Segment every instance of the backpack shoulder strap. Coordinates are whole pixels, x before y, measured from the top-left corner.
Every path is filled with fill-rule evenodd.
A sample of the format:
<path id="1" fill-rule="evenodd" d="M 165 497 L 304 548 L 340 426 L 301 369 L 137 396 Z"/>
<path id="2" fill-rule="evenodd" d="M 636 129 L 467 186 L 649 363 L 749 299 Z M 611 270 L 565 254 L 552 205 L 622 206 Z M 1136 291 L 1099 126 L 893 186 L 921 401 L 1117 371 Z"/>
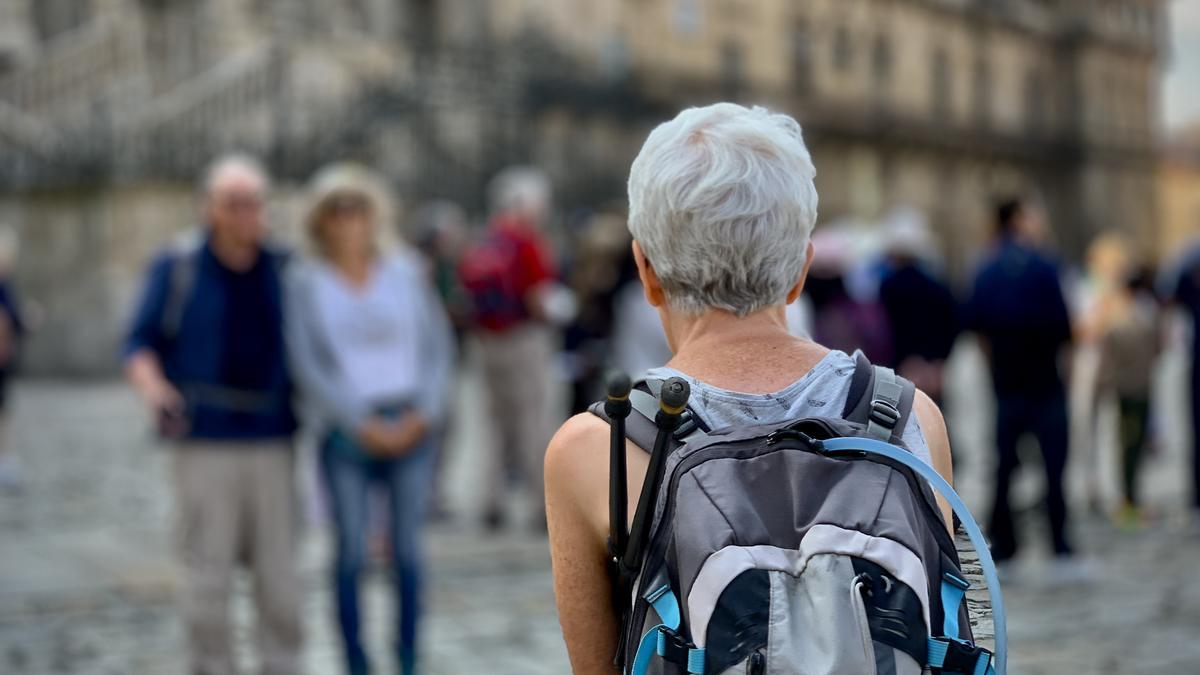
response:
<path id="1" fill-rule="evenodd" d="M 161 318 L 160 331 L 163 338 L 168 342 L 173 341 L 178 336 L 187 302 L 195 285 L 199 264 L 199 253 L 203 244 L 202 240 L 195 239 L 188 237 L 178 245 L 171 259 L 168 283 L 168 291 Z"/>
<path id="2" fill-rule="evenodd" d="M 868 436 L 877 440 L 894 443 L 900 441 L 911 413 L 916 389 L 911 382 L 899 376 L 890 368 L 872 365 L 861 351 L 855 351 L 855 370 L 843 415 L 844 419 L 866 425 Z"/>
<path id="3" fill-rule="evenodd" d="M 636 382 L 630 393 L 631 414 L 626 419 L 626 438 L 648 453 L 652 452 L 658 431 L 655 421 L 660 408 L 657 396 L 662 385 L 662 380 L 646 379 Z M 707 435 L 708 429 L 690 407 L 684 414 L 683 420 L 674 433 L 675 442 L 695 441 Z M 611 422 L 604 410 L 604 401 L 600 401 L 589 406 L 589 412 L 607 422 Z"/>

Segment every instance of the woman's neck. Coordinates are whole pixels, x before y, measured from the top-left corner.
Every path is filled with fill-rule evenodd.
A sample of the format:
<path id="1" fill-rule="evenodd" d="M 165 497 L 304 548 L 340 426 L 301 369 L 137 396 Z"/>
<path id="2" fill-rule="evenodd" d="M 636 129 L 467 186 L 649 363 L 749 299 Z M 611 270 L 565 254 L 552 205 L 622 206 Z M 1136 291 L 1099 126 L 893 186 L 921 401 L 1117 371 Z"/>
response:
<path id="1" fill-rule="evenodd" d="M 712 310 L 697 316 L 684 316 L 668 309 L 665 324 L 676 354 L 667 365 L 682 372 L 720 387 L 753 393 L 775 392 L 811 368 L 829 351 L 812 342 L 792 335 L 788 329 L 785 306 L 780 305 L 766 308 L 740 318 L 728 312 Z"/>
<path id="2" fill-rule="evenodd" d="M 366 285 L 370 279 L 372 265 L 374 261 L 373 256 L 368 252 L 348 252 L 334 255 L 329 260 L 340 274 L 355 286 L 360 287 Z"/>

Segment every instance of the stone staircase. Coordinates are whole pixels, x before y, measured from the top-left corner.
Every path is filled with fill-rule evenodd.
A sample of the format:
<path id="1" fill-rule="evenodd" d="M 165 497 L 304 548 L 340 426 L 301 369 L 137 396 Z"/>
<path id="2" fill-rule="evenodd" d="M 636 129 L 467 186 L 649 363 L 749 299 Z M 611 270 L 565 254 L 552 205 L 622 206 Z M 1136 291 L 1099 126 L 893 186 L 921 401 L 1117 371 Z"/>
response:
<path id="1" fill-rule="evenodd" d="M 45 174 L 64 176 L 76 172 L 71 170 L 94 165 L 97 157 L 107 148 L 107 124 L 142 98 L 145 84 L 143 59 L 136 40 L 137 33 L 117 17 L 101 17 L 44 45 L 38 58 L 0 79 L 0 149 L 8 159 L 0 169 L 0 184 L 37 184 Z"/>
<path id="2" fill-rule="evenodd" d="M 135 113 L 114 122 L 116 142 L 113 159 L 124 174 L 148 170 L 169 175 L 189 174 L 209 160 L 220 149 L 235 148 L 259 154 L 267 154 L 276 140 L 274 130 L 278 105 L 282 99 L 284 63 L 281 53 L 271 44 L 227 56 L 208 69 L 145 102 Z"/>
<path id="3" fill-rule="evenodd" d="M 314 92 L 295 88 L 297 73 L 311 90 L 313 78 L 304 65 L 317 52 L 331 64 L 345 65 L 338 52 L 356 47 L 327 37 L 318 45 L 269 38 L 190 69 L 186 76 L 165 88 L 152 84 L 154 67 L 143 40 L 146 27 L 134 17 L 119 14 L 100 17 L 42 47 L 42 55 L 0 80 L 0 150 L 9 160 L 0 165 L 0 187 L 28 188 L 150 176 L 191 181 L 212 156 L 235 148 L 266 158 L 273 171 L 286 179 L 304 180 L 322 163 L 349 158 L 378 166 L 403 192 L 423 197 L 443 197 L 480 207 L 487 178 L 506 164 L 531 160 L 527 116 L 533 95 L 541 100 L 567 89 L 570 66 L 542 42 L 524 35 L 516 45 L 480 44 L 443 45 L 411 55 L 412 68 L 361 74 L 348 65 L 352 85 Z M 405 47 L 380 43 L 376 55 Z"/>
<path id="4" fill-rule="evenodd" d="M 98 103 L 109 104 L 127 102 L 144 82 L 144 62 L 136 41 L 136 32 L 118 18 L 102 16 L 75 30 L 58 37 L 43 48 L 41 57 L 0 80 L 0 100 L 28 116 L 52 121 L 57 124 L 77 124 L 85 121 L 93 114 Z"/>

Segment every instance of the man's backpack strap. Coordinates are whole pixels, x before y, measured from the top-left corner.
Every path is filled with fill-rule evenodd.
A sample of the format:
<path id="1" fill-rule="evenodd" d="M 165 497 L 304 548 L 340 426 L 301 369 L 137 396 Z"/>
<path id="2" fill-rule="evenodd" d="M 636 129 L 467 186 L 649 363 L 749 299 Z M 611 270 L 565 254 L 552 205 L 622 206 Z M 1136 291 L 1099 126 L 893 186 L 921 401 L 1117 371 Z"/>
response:
<path id="1" fill-rule="evenodd" d="M 167 295 L 160 321 L 160 333 L 164 340 L 171 343 L 178 335 L 182 324 L 184 312 L 197 278 L 202 242 L 189 242 L 182 244 L 172 257 L 170 264 Z"/>
<path id="2" fill-rule="evenodd" d="M 844 419 L 866 425 L 869 437 L 886 442 L 899 442 L 906 427 L 912 408 L 916 387 L 909 381 L 900 377 L 890 368 L 872 365 L 860 350 L 854 353 L 855 368 L 847 401 L 843 414 Z"/>

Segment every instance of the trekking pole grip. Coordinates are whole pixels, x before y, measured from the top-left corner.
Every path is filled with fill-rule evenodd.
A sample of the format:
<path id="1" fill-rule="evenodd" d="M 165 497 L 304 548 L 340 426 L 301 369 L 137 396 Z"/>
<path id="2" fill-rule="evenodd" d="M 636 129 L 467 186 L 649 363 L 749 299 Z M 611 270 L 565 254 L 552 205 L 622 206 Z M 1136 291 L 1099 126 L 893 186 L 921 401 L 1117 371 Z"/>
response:
<path id="1" fill-rule="evenodd" d="M 614 371 L 607 377 L 606 389 L 605 413 L 613 420 L 619 418 L 623 419 L 630 414 L 631 408 L 629 398 L 632 387 L 632 381 L 628 375 L 619 371 Z"/>
<path id="2" fill-rule="evenodd" d="M 610 418 L 610 554 L 615 565 L 623 556 L 628 543 L 627 516 L 627 472 L 625 448 L 625 421 L 631 411 L 630 395 L 632 383 L 628 375 L 622 372 L 615 371 L 608 376 L 606 388 L 605 414 Z"/>
<path id="3" fill-rule="evenodd" d="M 660 409 L 656 422 L 660 428 L 666 428 L 672 430 L 677 426 L 682 415 L 686 409 L 690 395 L 690 386 L 687 381 L 679 377 L 671 377 L 664 382 L 661 388 L 659 401 Z"/>

